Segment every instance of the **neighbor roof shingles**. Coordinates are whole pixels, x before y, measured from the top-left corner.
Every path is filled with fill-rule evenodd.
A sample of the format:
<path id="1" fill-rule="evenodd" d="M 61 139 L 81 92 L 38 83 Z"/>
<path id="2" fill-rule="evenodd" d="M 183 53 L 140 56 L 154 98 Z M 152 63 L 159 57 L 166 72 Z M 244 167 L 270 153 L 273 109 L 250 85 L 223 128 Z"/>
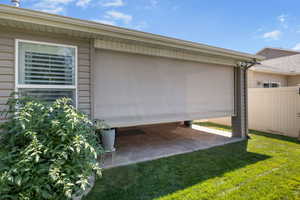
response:
<path id="1" fill-rule="evenodd" d="M 261 63 L 262 64 L 253 66 L 253 70 L 256 71 L 262 71 L 278 73 L 283 74 L 292 75 L 296 75 L 300 74 L 300 54 L 296 54 L 298 55 L 287 56 L 271 59 L 266 60 L 261 62 Z"/>

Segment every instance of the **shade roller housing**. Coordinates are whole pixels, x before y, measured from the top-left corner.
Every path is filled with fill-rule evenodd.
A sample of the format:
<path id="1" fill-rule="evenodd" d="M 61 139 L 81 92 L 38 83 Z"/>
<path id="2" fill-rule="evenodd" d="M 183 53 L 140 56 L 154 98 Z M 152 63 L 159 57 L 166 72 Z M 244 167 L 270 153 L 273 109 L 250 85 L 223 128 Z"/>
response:
<path id="1" fill-rule="evenodd" d="M 113 127 L 121 127 L 159 123 L 171 122 L 229 116 L 233 115 L 234 111 L 234 72 L 233 67 L 180 60 L 150 56 L 139 55 L 105 50 L 96 50 L 96 56 L 94 79 L 94 114 L 95 118 L 104 120 Z"/>

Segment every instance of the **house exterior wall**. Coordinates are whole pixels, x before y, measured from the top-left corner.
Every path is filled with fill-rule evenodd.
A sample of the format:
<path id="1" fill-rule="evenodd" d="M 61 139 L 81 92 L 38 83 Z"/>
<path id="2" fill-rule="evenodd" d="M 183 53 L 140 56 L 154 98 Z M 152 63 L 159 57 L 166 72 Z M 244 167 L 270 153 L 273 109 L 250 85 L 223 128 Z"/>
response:
<path id="1" fill-rule="evenodd" d="M 7 107 L 5 106 L 7 99 L 14 90 L 14 41 L 11 39 L 6 37 L 2 37 L 0 34 L 0 110 L 6 109 Z M 3 120 L 3 116 L 0 115 L 0 121 Z"/>
<path id="2" fill-rule="evenodd" d="M 288 86 L 288 78 L 286 75 L 274 74 L 262 72 L 260 72 L 249 70 L 248 73 L 248 87 L 251 88 L 263 88 L 263 83 L 266 82 L 273 81 L 271 82 L 276 82 L 280 83 L 281 87 L 285 87 Z"/>
<path id="3" fill-rule="evenodd" d="M 297 76 L 288 76 L 288 81 L 287 79 L 288 83 L 288 86 L 299 86 L 300 84 L 300 75 L 295 75 Z"/>
<path id="4" fill-rule="evenodd" d="M 0 110 L 5 109 L 5 104 L 11 93 L 14 91 L 15 87 L 15 39 L 31 40 L 34 41 L 55 43 L 60 44 L 73 45 L 78 47 L 78 100 L 78 108 L 83 112 L 89 115 L 91 114 L 90 70 L 90 40 L 83 40 L 76 38 L 72 38 L 57 34 L 49 34 L 34 32 L 27 32 L 18 30 L 8 29 L 4 27 L 0 27 L 0 94 Z"/>
<path id="5" fill-rule="evenodd" d="M 50 34 L 43 32 L 31 32 L 19 29 L 9 29 L 6 27 L 0 27 L 0 110 L 5 109 L 5 104 L 10 95 L 15 89 L 15 51 L 16 53 L 15 45 L 15 39 L 29 40 L 39 42 L 45 42 L 77 46 L 78 48 L 78 100 L 78 109 L 90 115 L 94 114 L 91 111 L 93 106 L 92 101 L 92 90 L 93 84 L 91 80 L 91 73 L 93 73 L 92 64 L 93 62 L 91 58 L 94 50 L 94 46 L 90 40 L 77 38 L 63 35 L 63 34 L 54 33 Z M 246 127 L 239 124 L 240 120 L 235 123 L 240 128 Z M 6 119 L 0 118 L 1 121 Z"/>

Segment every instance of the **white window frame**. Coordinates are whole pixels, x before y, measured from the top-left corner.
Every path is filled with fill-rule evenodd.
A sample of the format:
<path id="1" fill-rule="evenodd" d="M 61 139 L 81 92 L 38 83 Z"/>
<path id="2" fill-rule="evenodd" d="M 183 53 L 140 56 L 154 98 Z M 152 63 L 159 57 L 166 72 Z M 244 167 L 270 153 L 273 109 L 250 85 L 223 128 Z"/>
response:
<path id="1" fill-rule="evenodd" d="M 78 48 L 77 46 L 61 44 L 46 42 L 35 41 L 19 39 L 15 39 L 15 91 L 18 92 L 18 89 L 24 89 L 22 88 L 29 89 L 73 89 L 75 92 L 75 107 L 78 108 Z M 52 85 L 32 84 L 19 84 L 19 44 L 20 42 L 24 42 L 28 43 L 46 45 L 59 47 L 74 48 L 75 50 L 75 67 L 74 71 L 75 77 L 74 75 L 75 81 L 74 79 L 75 84 L 73 85 Z"/>

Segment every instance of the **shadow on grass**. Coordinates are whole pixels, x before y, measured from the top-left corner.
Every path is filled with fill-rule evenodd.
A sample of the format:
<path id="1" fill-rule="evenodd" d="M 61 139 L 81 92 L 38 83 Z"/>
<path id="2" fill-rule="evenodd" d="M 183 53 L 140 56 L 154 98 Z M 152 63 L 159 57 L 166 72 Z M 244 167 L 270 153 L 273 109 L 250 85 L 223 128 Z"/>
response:
<path id="1" fill-rule="evenodd" d="M 250 152 L 247 152 L 247 141 L 244 141 L 235 143 L 187 154 L 179 155 L 152 161 L 104 170 L 102 178 L 97 181 L 93 191 L 84 199 L 89 200 L 103 199 L 108 200 L 150 200 L 173 193 L 179 190 L 181 190 L 215 177 L 223 175 L 224 173 L 232 171 L 270 158 L 269 156 Z"/>
<path id="2" fill-rule="evenodd" d="M 279 135 L 271 133 L 259 131 L 251 129 L 250 128 L 249 133 L 251 137 L 251 134 L 261 136 L 267 137 L 269 138 L 281 140 L 295 143 L 300 144 L 300 141 L 295 138 L 292 138 L 287 136 Z M 226 131 L 230 131 L 232 130 L 230 126 L 229 126 L 218 124 L 211 122 L 197 122 L 194 124 L 200 125 L 198 126 L 203 126 L 211 128 L 213 128 Z"/>

